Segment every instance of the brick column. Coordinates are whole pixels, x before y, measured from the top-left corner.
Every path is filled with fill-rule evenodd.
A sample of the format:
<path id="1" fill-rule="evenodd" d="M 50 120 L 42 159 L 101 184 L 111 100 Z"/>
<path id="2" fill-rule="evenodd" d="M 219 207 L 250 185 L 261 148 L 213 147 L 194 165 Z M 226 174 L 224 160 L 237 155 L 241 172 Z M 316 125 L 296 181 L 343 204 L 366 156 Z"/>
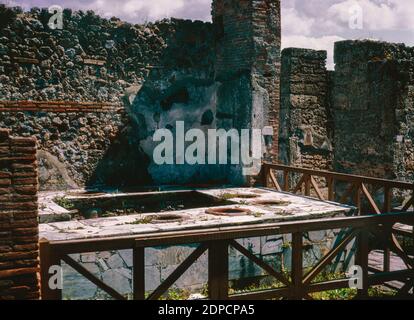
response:
<path id="1" fill-rule="evenodd" d="M 10 137 L 8 130 L 0 129 L 0 300 L 10 300 L 39 299 L 38 264 L 38 206 L 37 193 L 38 187 L 36 153 L 36 140 L 32 138 L 18 138 Z"/>
<path id="2" fill-rule="evenodd" d="M 216 44 L 216 53 L 215 76 L 217 81 L 221 83 L 218 93 L 217 102 L 217 127 L 228 129 L 262 129 L 266 127 L 273 127 L 273 138 L 267 139 L 265 159 L 269 161 L 278 161 L 278 145 L 280 94 L 280 70 L 281 28 L 280 1 L 276 0 L 214 0 L 212 8 L 213 23 L 215 28 Z M 234 184 L 239 184 L 244 179 L 240 177 L 240 167 L 235 167 L 228 179 Z"/>

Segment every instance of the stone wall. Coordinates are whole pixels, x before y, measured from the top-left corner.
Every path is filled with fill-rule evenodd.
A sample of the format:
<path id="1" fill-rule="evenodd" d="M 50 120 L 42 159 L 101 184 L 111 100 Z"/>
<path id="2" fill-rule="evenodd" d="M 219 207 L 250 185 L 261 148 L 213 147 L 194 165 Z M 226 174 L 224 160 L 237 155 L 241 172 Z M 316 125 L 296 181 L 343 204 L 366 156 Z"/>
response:
<path id="1" fill-rule="evenodd" d="M 74 12 L 65 9 L 63 17 L 64 28 L 60 30 L 51 30 L 47 24 L 51 16 L 46 9 L 33 8 L 29 13 L 22 13 L 15 8 L 16 18 L 0 31 L 0 84 L 0 100 L 52 100 L 121 102 L 124 90 L 137 83 L 141 83 L 162 52 L 166 35 L 161 35 L 160 27 L 152 24 L 147 26 L 132 25 L 115 18 L 109 20 L 100 18 L 91 11 L 86 12 Z"/>
<path id="2" fill-rule="evenodd" d="M 280 0 L 252 1 L 252 3 L 254 9 L 252 16 L 253 32 L 253 48 L 254 52 L 253 61 L 253 86 L 254 90 L 253 101 L 253 127 L 262 128 L 266 125 L 273 127 L 273 136 L 266 143 L 268 153 L 264 156 L 267 161 L 278 161 L 278 139 L 280 124 L 279 125 L 280 99 L 281 56 L 281 9 Z"/>
<path id="3" fill-rule="evenodd" d="M 115 18 L 103 19 L 91 12 L 80 12 L 64 11 L 64 30 L 50 30 L 47 25 L 50 15 L 45 9 L 34 8 L 28 13 L 23 13 L 14 8 L 15 18 L 10 20 L 0 32 L 0 99 L 4 105 L 0 109 L 0 125 L 11 129 L 18 136 L 35 136 L 39 142 L 40 185 L 42 189 L 63 189 L 74 187 L 102 185 L 120 187 L 140 185 L 176 183 L 181 176 L 183 183 L 211 180 L 210 169 L 199 175 L 196 167 L 188 168 L 172 166 L 157 166 L 151 162 L 154 145 L 151 138 L 155 130 L 161 128 L 174 129 L 176 120 L 186 121 L 187 127 L 213 128 L 215 124 L 214 46 L 214 37 L 211 24 L 180 20 L 165 20 L 144 25 L 132 25 Z M 26 101 L 43 101 L 42 108 L 29 106 Z M 226 177 L 225 171 L 216 178 L 225 181 Z M 82 108 L 66 108 L 64 104 L 75 105 Z M 111 104 L 116 106 L 116 110 L 110 108 Z M 6 105 L 11 100 L 11 109 Z M 45 101 L 53 101 L 50 106 Z"/>
<path id="4" fill-rule="evenodd" d="M 205 131 L 215 128 L 261 128 L 270 124 L 274 129 L 274 138 L 266 142 L 269 157 L 277 157 L 280 57 L 280 1 L 261 0 L 227 1 L 218 0 L 213 3 L 213 24 L 198 21 L 166 20 L 144 25 L 132 25 L 116 18 L 104 19 L 91 12 L 63 11 L 64 30 L 52 30 L 46 25 L 51 15 L 44 9 L 34 8 L 26 14 L 14 8 L 14 14 L 0 31 L 0 101 L 63 101 L 73 103 L 114 103 L 124 107 L 125 113 L 102 113 L 73 111 L 61 112 L 50 109 L 39 112 L 23 108 L 0 108 L 0 125 L 11 128 L 18 135 L 35 135 L 40 142 L 39 162 L 41 170 L 40 181 L 43 189 L 61 189 L 74 186 L 93 186 L 101 184 L 119 187 L 135 185 L 190 183 L 245 183 L 240 166 L 206 165 L 157 165 L 151 159 L 156 144 L 152 140 L 155 130 L 164 128 L 176 133 L 176 121 L 185 121 L 185 129 L 196 128 Z"/>
<path id="5" fill-rule="evenodd" d="M 336 171 L 393 179 L 412 181 L 414 164 L 412 140 L 414 131 L 413 113 L 414 101 L 414 49 L 404 45 L 370 41 L 343 41 L 335 44 L 335 68 L 333 94 L 333 112 L 335 131 L 334 167 Z"/>
<path id="6" fill-rule="evenodd" d="M 335 72 L 327 72 L 325 66 L 326 52 L 293 48 L 285 49 L 282 54 L 280 136 L 279 159 L 282 163 L 303 167 L 321 169 L 391 179 L 410 181 L 414 180 L 413 135 L 413 124 L 412 117 L 414 101 L 414 49 L 404 45 L 372 41 L 342 41 L 335 44 Z"/>
<path id="7" fill-rule="evenodd" d="M 39 299 L 38 268 L 38 210 L 37 189 L 38 185 L 37 176 L 36 147 L 36 140 L 32 138 L 13 138 L 8 130 L 0 129 L 0 300 L 29 299 Z"/>
<path id="8" fill-rule="evenodd" d="M 207 135 L 208 130 L 216 128 L 217 124 L 216 118 L 217 92 L 220 85 L 214 78 L 215 52 L 214 32 L 212 24 L 199 22 L 185 21 L 180 21 L 175 25 L 170 25 L 170 37 L 165 40 L 166 47 L 159 59 L 156 67 L 152 69 L 142 86 L 138 87 L 136 91 L 129 95 L 129 115 L 137 129 L 134 136 L 147 156 L 151 160 L 154 149 L 159 142 L 153 142 L 153 135 L 157 129 L 169 129 L 173 134 L 175 143 L 178 126 L 177 121 L 183 121 L 185 132 L 190 129 L 200 129 Z M 222 183 L 227 181 L 227 166 L 181 164 L 177 159 L 184 156 L 184 151 L 174 149 L 174 164 L 159 165 L 150 161 L 148 167 L 148 173 L 157 184 L 181 184 Z M 191 145 L 192 141 L 186 141 L 185 146 Z"/>
<path id="9" fill-rule="evenodd" d="M 335 50 L 336 71 L 328 74 L 325 67 L 326 53 L 303 49 L 288 49 L 280 54 L 280 2 L 267 0 L 214 0 L 212 10 L 213 24 L 172 19 L 144 25 L 132 25 L 115 18 L 103 19 L 91 12 L 64 11 L 64 30 L 50 30 L 47 25 L 50 14 L 34 7 L 28 14 L 17 10 L 1 23 L 0 37 L 0 125 L 20 136 L 35 136 L 39 142 L 40 183 L 43 189 L 65 189 L 69 187 L 104 185 L 118 187 L 155 184 L 246 183 L 239 166 L 201 165 L 157 165 L 151 160 L 155 144 L 152 140 L 155 130 L 164 128 L 176 133 L 176 121 L 185 121 L 185 129 L 198 128 L 205 132 L 213 128 L 235 129 L 273 127 L 273 139 L 264 139 L 265 159 L 294 165 L 405 180 L 413 178 L 412 114 L 413 96 L 413 49 L 402 45 L 368 41 L 348 41 L 337 43 Z M 33 101 L 43 102 L 42 109 Z"/>
<path id="10" fill-rule="evenodd" d="M 329 78 L 326 68 L 327 51 L 318 51 L 307 49 L 288 48 L 282 51 L 281 98 L 279 159 L 282 163 L 300 167 L 324 170 L 332 170 L 332 156 L 333 148 L 332 143 L 333 135 L 330 105 Z"/>
<path id="11" fill-rule="evenodd" d="M 18 101 L 0 101 L 0 124 L 11 129 L 14 133 L 24 137 L 32 136 L 38 140 L 41 149 L 37 154 L 39 166 L 39 182 L 42 190 L 70 189 L 82 186 L 109 185 L 117 185 L 121 186 L 141 182 L 146 173 L 145 164 L 141 169 L 134 165 L 131 160 L 126 157 L 126 153 L 133 159 L 140 159 L 139 149 L 128 149 L 127 137 L 129 120 L 126 116 L 124 107 L 116 104 L 104 103 L 74 103 L 62 101 L 48 102 Z M 137 173 L 133 175 L 124 174 L 125 180 L 120 181 L 119 175 L 123 173 Z M 121 147 L 122 142 L 127 145 Z"/>

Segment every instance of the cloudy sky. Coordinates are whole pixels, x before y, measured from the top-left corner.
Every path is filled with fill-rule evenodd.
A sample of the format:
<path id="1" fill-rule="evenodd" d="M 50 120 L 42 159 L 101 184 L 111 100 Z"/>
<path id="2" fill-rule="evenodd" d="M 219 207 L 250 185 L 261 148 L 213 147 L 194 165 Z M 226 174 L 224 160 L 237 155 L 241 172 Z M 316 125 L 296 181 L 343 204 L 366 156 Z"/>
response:
<path id="1" fill-rule="evenodd" d="M 282 0 L 282 21 L 283 47 L 301 47 L 328 50 L 328 66 L 333 69 L 333 42 L 345 39 L 363 39 L 367 38 L 395 42 L 403 42 L 414 47 L 414 0 Z M 46 7 L 55 4 L 75 9 L 92 10 L 106 17 L 116 16 L 131 22 L 138 22 L 151 21 L 168 17 L 186 18 L 210 21 L 210 8 L 212 0 L 73 0 L 0 0 L 0 3 L 6 3 L 10 5 L 19 5 L 25 8 L 29 8 L 33 6 Z"/>

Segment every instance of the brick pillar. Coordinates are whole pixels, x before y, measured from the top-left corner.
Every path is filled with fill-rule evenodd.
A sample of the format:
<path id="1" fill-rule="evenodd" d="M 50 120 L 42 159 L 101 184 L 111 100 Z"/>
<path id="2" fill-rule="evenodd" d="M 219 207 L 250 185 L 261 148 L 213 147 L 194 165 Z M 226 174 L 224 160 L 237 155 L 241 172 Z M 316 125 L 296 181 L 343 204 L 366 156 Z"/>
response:
<path id="1" fill-rule="evenodd" d="M 212 10 L 213 22 L 215 27 L 216 43 L 216 80 L 221 83 L 217 99 L 217 126 L 226 129 L 232 128 L 239 129 L 262 129 L 268 126 L 273 126 L 273 138 L 266 141 L 266 160 L 278 161 L 278 141 L 280 98 L 280 64 L 281 30 L 280 1 L 276 0 L 214 0 Z M 230 180 L 239 178 L 239 168 L 235 168 L 230 175 Z"/>
<path id="2" fill-rule="evenodd" d="M 8 130 L 0 129 L 0 300 L 10 300 L 39 299 L 38 263 L 38 206 L 37 193 L 38 187 L 36 153 L 36 140 L 32 138 L 18 138 L 10 137 Z"/>

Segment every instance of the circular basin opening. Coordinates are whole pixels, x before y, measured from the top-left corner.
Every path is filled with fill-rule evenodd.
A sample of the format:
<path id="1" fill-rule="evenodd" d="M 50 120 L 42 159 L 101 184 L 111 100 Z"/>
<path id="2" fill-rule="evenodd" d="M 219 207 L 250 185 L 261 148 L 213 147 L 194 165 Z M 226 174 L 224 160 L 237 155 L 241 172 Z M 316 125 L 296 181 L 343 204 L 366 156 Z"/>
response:
<path id="1" fill-rule="evenodd" d="M 238 216 L 244 216 L 249 214 L 252 212 L 248 209 L 238 208 L 233 208 L 235 207 L 231 208 L 211 208 L 206 210 L 206 213 L 209 214 L 220 216 L 227 216 L 231 217 Z"/>
<path id="2" fill-rule="evenodd" d="M 242 199 L 249 199 L 258 198 L 259 196 L 260 195 L 252 194 L 234 193 L 225 193 L 221 195 L 222 198 L 227 199 L 237 199 L 235 198 Z"/>
<path id="3" fill-rule="evenodd" d="M 258 194 L 265 194 L 270 193 L 268 191 L 260 190 L 256 190 L 252 191 L 253 193 Z"/>
<path id="4" fill-rule="evenodd" d="M 185 216 L 176 214 L 161 214 L 157 215 L 151 216 L 151 223 L 163 223 L 180 222 L 185 220 L 186 218 Z"/>
<path id="5" fill-rule="evenodd" d="M 268 206 L 287 206 L 291 203 L 289 201 L 283 200 L 262 200 L 261 201 L 257 201 L 253 204 L 259 205 Z"/>
<path id="6" fill-rule="evenodd" d="M 67 195 L 74 196 L 100 196 L 105 195 L 107 194 L 102 192 L 96 191 L 82 191 L 80 192 L 68 192 Z"/>

